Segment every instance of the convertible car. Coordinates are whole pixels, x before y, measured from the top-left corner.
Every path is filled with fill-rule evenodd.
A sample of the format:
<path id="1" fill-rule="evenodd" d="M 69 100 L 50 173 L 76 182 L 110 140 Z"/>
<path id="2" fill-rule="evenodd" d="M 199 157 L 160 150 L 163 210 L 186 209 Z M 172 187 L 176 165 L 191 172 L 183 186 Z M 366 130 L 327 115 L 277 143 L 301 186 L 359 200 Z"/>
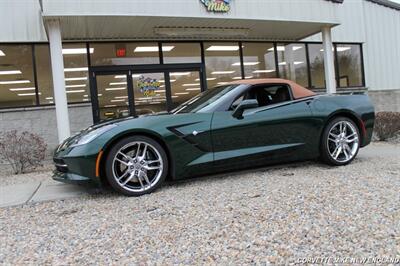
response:
<path id="1" fill-rule="evenodd" d="M 319 158 L 325 163 L 338 166 L 350 163 L 356 156 L 360 148 L 370 144 L 374 122 L 374 109 L 367 95 L 362 94 L 346 95 L 317 95 L 293 82 L 281 79 L 240 80 L 207 90 L 170 112 L 120 119 L 95 125 L 64 141 L 56 150 L 54 156 L 55 170 L 53 178 L 62 182 L 79 183 L 89 181 L 112 186 L 117 191 L 129 196 L 137 196 L 151 192 L 158 188 L 166 178 L 179 179 L 195 176 L 292 161 L 306 160 Z"/>

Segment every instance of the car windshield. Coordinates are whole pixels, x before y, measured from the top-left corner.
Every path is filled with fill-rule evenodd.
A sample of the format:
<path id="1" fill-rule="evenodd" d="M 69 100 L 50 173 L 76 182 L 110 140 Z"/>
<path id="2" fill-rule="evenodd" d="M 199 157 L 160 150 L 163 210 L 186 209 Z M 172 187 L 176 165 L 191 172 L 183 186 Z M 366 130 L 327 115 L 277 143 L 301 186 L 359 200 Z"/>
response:
<path id="1" fill-rule="evenodd" d="M 200 94 L 180 105 L 171 112 L 175 114 L 180 113 L 184 113 L 207 112 L 213 109 L 213 107 L 217 105 L 220 101 L 224 95 L 231 91 L 239 85 L 236 84 L 232 85 L 220 86 L 206 91 Z"/>

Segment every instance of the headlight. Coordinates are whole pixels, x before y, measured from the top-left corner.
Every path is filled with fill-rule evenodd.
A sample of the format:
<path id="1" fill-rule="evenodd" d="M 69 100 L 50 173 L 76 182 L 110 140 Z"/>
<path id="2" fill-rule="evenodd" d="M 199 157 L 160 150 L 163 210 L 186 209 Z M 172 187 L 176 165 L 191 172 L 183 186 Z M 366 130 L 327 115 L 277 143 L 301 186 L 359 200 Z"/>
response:
<path id="1" fill-rule="evenodd" d="M 92 141 L 99 136 L 117 126 L 118 125 L 112 124 L 108 125 L 106 125 L 90 132 L 78 139 L 77 140 L 76 142 L 69 146 L 72 147 L 78 146 L 90 143 Z"/>

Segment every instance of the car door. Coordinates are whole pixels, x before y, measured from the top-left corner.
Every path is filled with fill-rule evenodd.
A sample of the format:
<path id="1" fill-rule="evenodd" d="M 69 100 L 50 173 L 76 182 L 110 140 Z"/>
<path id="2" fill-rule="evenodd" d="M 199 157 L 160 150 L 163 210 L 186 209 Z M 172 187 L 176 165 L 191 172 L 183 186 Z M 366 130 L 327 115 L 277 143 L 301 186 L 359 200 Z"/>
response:
<path id="1" fill-rule="evenodd" d="M 214 161 L 219 165 L 229 164 L 229 167 L 236 166 L 240 167 L 265 163 L 265 161 L 288 160 L 292 160 L 312 157 L 313 137 L 313 126 L 314 124 L 309 106 L 310 99 L 298 100 L 290 100 L 284 102 L 278 103 L 271 102 L 266 106 L 259 107 L 247 110 L 243 113 L 243 117 L 238 119 L 232 116 L 232 110 L 216 112 L 214 114 L 211 126 L 214 155 Z"/>

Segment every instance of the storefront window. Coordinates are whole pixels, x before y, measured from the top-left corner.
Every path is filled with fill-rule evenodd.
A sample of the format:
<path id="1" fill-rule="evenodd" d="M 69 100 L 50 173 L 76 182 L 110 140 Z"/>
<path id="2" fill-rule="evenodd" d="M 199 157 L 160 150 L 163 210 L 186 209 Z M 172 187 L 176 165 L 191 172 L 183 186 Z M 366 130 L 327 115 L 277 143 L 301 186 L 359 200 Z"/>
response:
<path id="1" fill-rule="evenodd" d="M 312 88 L 325 88 L 325 82 L 324 61 L 324 57 L 323 48 L 322 44 L 308 44 L 309 55 L 310 67 L 311 78 L 312 84 Z"/>
<path id="2" fill-rule="evenodd" d="M 363 86 L 362 77 L 361 56 L 360 45 L 347 45 L 338 44 L 336 47 L 339 72 L 339 78 L 338 76 L 339 83 L 339 87 L 346 87 Z"/>
<path id="3" fill-rule="evenodd" d="M 230 43 L 226 42 L 219 43 L 204 43 L 205 55 L 205 61 L 207 74 L 207 78 L 208 88 L 210 89 L 218 85 L 223 85 L 229 82 L 242 77 L 238 43 L 234 42 Z"/>
<path id="4" fill-rule="evenodd" d="M 245 78 L 271 78 L 276 77 L 274 47 L 273 43 L 242 43 L 243 54 L 243 58 L 245 73 Z"/>
<path id="5" fill-rule="evenodd" d="M 39 93 L 39 99 L 41 105 L 48 104 L 54 104 L 53 87 L 52 73 L 50 56 L 49 45 L 47 44 L 40 44 L 35 46 L 35 56 L 37 75 L 37 81 Z"/>
<path id="6" fill-rule="evenodd" d="M 277 44 L 278 62 L 280 77 L 286 79 L 291 80 L 303 86 L 307 87 L 308 83 L 307 64 L 306 59 L 305 44 L 294 43 L 292 44 Z"/>
<path id="7" fill-rule="evenodd" d="M 32 50 L 32 45 L 0 45 L 0 108 L 8 107 L 31 106 L 36 104 L 36 98 L 34 78 L 33 73 Z"/>
<path id="8" fill-rule="evenodd" d="M 1 44 L 0 49 L 0 108 L 54 104 L 52 72 L 49 48 L 48 44 L 21 45 L 17 44 Z M 91 43 L 89 49 L 92 65 L 127 65 L 160 64 L 158 42 L 119 42 L 117 43 Z M 239 46 L 238 42 L 204 42 L 205 63 L 208 88 L 212 88 L 242 78 Z M 68 103 L 85 102 L 90 102 L 87 54 L 86 43 L 63 43 L 64 70 Z M 273 43 L 249 42 L 242 42 L 244 74 L 245 78 L 270 78 L 278 76 L 275 67 L 275 51 Z M 277 50 L 278 65 L 280 77 L 292 80 L 304 86 L 309 86 L 306 53 L 306 45 L 302 43 L 277 43 Z M 352 87 L 363 86 L 363 79 L 361 49 L 361 44 L 336 44 L 335 62 L 336 66 L 338 87 Z M 166 42 L 161 45 L 163 52 L 163 60 L 164 64 L 187 63 L 201 63 L 201 47 L 200 42 Z M 200 77 L 198 72 L 190 72 L 186 75 L 170 76 L 171 84 L 172 108 L 200 92 Z M 309 62 L 312 88 L 325 88 L 323 45 L 319 43 L 308 43 Z M 138 113 L 145 112 L 155 112 L 166 109 L 164 73 L 147 75 L 160 81 L 160 87 L 157 91 L 157 95 L 150 100 L 135 99 L 135 103 L 139 106 Z M 133 75 L 135 92 L 136 96 L 141 94 L 135 86 L 137 76 Z M 36 65 L 36 84 L 34 78 L 34 61 Z M 118 99 L 112 99 L 104 106 L 116 105 L 110 102 Z M 126 114 L 125 107 L 122 111 L 122 116 Z M 32 57 L 34 51 L 35 61 Z M 128 95 L 116 95 L 120 97 Z M 39 103 L 35 100 L 39 97 Z"/>
<path id="9" fill-rule="evenodd" d="M 162 43 L 163 51 L 163 60 L 165 64 L 176 63 L 201 63 L 201 48 L 200 43 Z"/>
<path id="10" fill-rule="evenodd" d="M 90 43 L 91 55 L 91 63 L 93 66 L 106 65 L 130 65 L 153 64 L 159 64 L 159 50 L 158 43 L 148 43 L 144 42 L 130 43 L 119 42 L 115 43 Z M 170 50 L 170 47 L 164 47 L 164 51 Z"/>
<path id="11" fill-rule="evenodd" d="M 128 116 L 130 114 L 129 110 L 128 93 L 126 82 L 126 75 L 97 75 L 96 78 L 98 94 L 99 112 L 101 120 L 112 119 L 120 118 Z"/>
<path id="12" fill-rule="evenodd" d="M 68 103 L 89 101 L 90 97 L 90 93 L 88 77 L 87 51 L 85 43 L 73 44 L 65 44 L 64 42 L 63 47 L 64 68 L 65 78 L 65 85 L 67 96 Z"/>
<path id="13" fill-rule="evenodd" d="M 173 106 L 172 104 L 172 109 L 194 97 L 201 92 L 201 87 L 199 79 L 200 79 L 200 73 L 196 71 L 197 72 L 169 72 L 170 77 L 171 89 L 171 95 Z"/>

